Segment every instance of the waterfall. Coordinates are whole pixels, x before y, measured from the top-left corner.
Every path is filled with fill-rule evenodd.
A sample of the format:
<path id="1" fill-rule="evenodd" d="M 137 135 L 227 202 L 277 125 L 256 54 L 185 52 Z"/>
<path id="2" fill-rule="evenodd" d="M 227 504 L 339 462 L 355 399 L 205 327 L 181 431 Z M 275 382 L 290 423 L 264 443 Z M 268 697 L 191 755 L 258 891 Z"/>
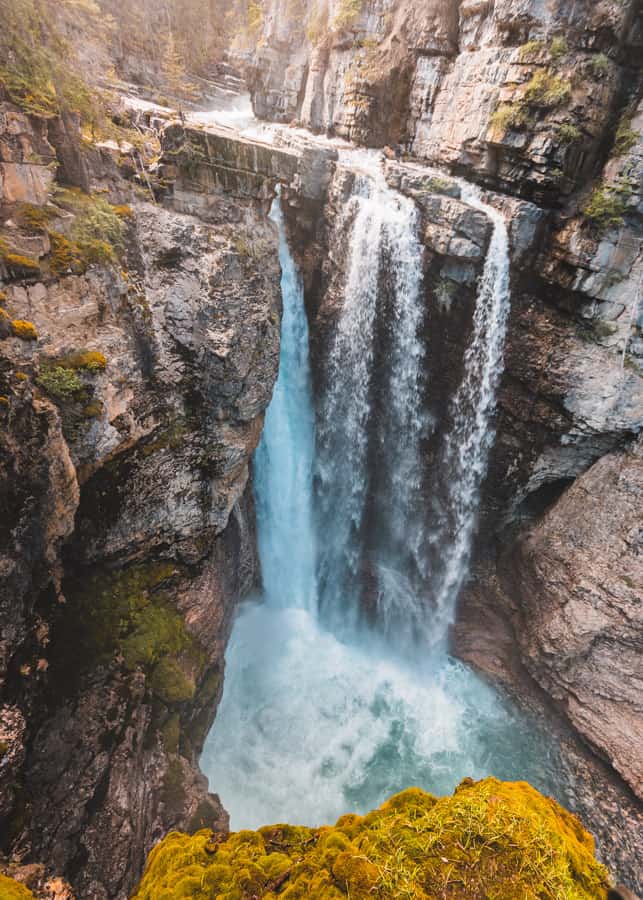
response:
<path id="1" fill-rule="evenodd" d="M 440 795 L 451 791 L 464 776 L 525 779 L 546 792 L 552 792 L 551 762 L 554 751 L 497 693 L 444 651 L 427 655 L 423 645 L 397 643 L 361 625 L 354 613 L 360 598 L 344 592 L 351 573 L 359 573 L 367 496 L 374 487 L 381 491 L 378 514 L 385 519 L 370 550 L 382 553 L 377 579 L 391 625 L 425 608 L 414 592 L 413 578 L 402 571 L 408 561 L 383 552 L 387 534 L 393 547 L 403 536 L 404 516 L 412 523 L 417 512 L 415 457 L 419 468 L 424 423 L 417 410 L 424 387 L 420 377 L 421 269 L 416 217 L 411 207 L 373 176 L 356 181 L 341 228 L 351 250 L 342 308 L 331 364 L 336 381 L 348 394 L 325 397 L 320 427 L 321 487 L 326 519 L 312 516 L 313 414 L 302 286 L 289 250 L 278 200 L 271 214 L 279 230 L 284 310 L 280 374 L 255 462 L 259 541 L 264 580 L 264 601 L 243 604 L 226 653 L 226 677 L 222 700 L 200 764 L 231 815 L 232 828 L 254 828 L 276 820 L 325 825 L 349 810 L 364 813 L 393 793 L 414 784 Z M 489 432 L 501 362 L 507 300 L 506 247 L 500 222 L 494 219 L 494 236 L 479 291 L 473 337 L 467 356 L 465 377 L 453 404 L 454 431 L 445 452 L 461 485 L 454 492 L 459 539 L 450 552 L 442 584 L 443 610 L 452 604 L 469 552 L 478 496 L 491 440 Z M 372 434 L 367 427 L 372 410 L 373 344 L 381 304 L 395 311 L 382 380 L 388 414 Z M 336 631 L 315 602 L 322 589 L 315 581 L 315 544 L 327 563 L 339 561 L 342 572 L 325 571 L 324 599 L 338 614 L 343 608 L 349 624 Z M 383 453 L 378 485 L 368 485 L 369 441 L 375 440 Z M 395 484 L 391 467 L 399 457 L 409 476 Z M 381 289 L 381 269 L 396 260 L 387 288 Z M 350 546 L 344 551 L 336 535 L 341 532 Z M 407 553 L 416 554 L 414 539 Z"/>
<path id="2" fill-rule="evenodd" d="M 278 198 L 273 205 L 270 218 L 277 225 L 279 236 L 279 256 L 282 272 L 281 285 L 283 300 L 282 336 L 279 374 L 255 460 L 255 478 L 259 550 L 262 563 L 263 588 L 266 601 L 272 606 L 298 606 L 313 610 L 317 602 L 315 541 L 312 504 L 312 475 L 315 439 L 310 367 L 308 326 L 303 299 L 303 284 L 288 248 L 281 204 Z"/>
<path id="3" fill-rule="evenodd" d="M 448 477 L 446 533 L 438 535 L 439 545 L 442 549 L 443 563 L 434 587 L 433 635 L 435 640 L 444 639 L 448 625 L 453 621 L 457 596 L 467 574 L 473 536 L 476 524 L 482 483 L 486 475 L 489 454 L 495 435 L 493 424 L 497 391 L 503 368 L 503 357 L 507 320 L 510 307 L 509 254 L 509 238 L 503 214 L 482 201 L 479 190 L 466 182 L 460 181 L 462 200 L 484 213 L 492 221 L 492 235 L 478 289 L 473 322 L 473 333 L 465 355 L 463 379 L 451 403 L 450 416 L 452 425 L 445 442 L 443 465 Z"/>
<path id="4" fill-rule="evenodd" d="M 419 237 L 419 215 L 414 202 L 388 187 L 378 162 L 367 174 L 355 173 L 352 192 L 338 230 L 341 242 L 349 247 L 347 271 L 341 293 L 343 301 L 327 362 L 324 393 L 320 411 L 318 463 L 321 529 L 325 539 L 321 559 L 321 602 L 327 620 L 337 629 L 354 627 L 360 614 L 359 591 L 367 568 L 370 572 L 377 625 L 386 635 L 416 629 L 423 616 L 416 594 L 403 571 L 421 571 L 422 522 L 418 512 L 422 472 L 420 441 L 426 426 L 424 410 L 424 345 L 419 335 L 424 313 L 421 294 L 423 249 Z M 376 321 L 388 320 L 384 409 L 377 425 L 373 426 L 373 382 Z M 375 492 L 369 490 L 370 441 L 378 441 L 381 460 L 377 475 L 381 487 Z M 378 497 L 372 513 L 378 520 L 370 541 L 364 537 L 365 504 L 370 492 Z"/>
<path id="5" fill-rule="evenodd" d="M 357 173 L 339 234 L 348 241 L 349 255 L 346 281 L 342 291 L 343 305 L 328 358 L 326 378 L 327 386 L 320 413 L 318 473 L 321 488 L 320 531 L 325 538 L 320 564 L 321 603 L 328 618 L 334 618 L 336 627 L 353 626 L 356 606 L 336 608 L 336 601 L 356 591 L 361 563 L 359 538 L 368 486 L 368 426 L 371 408 L 371 383 L 373 366 L 374 326 L 376 316 L 381 252 L 386 208 L 371 178 Z"/>

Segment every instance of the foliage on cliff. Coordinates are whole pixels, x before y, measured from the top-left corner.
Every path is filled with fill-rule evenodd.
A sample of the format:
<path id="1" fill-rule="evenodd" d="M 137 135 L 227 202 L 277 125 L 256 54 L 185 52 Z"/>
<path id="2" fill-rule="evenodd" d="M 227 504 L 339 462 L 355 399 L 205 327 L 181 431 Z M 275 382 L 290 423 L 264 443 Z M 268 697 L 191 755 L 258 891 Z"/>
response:
<path id="1" fill-rule="evenodd" d="M 58 115 L 63 111 L 78 112 L 85 121 L 94 121 L 98 115 L 97 98 L 82 78 L 70 44 L 64 35 L 68 28 L 88 26 L 96 19 L 99 8 L 89 0 L 0 0 L 0 81 L 11 99 L 29 113 L 47 118 Z"/>
<path id="2" fill-rule="evenodd" d="M 524 782 L 504 783 L 490 777 L 476 784 L 467 778 L 451 797 L 439 799 L 416 788 L 407 789 L 364 817 L 345 814 L 334 827 L 311 828 L 280 825 L 236 833 L 224 840 L 206 830 L 191 836 L 173 832 L 153 850 L 135 900 L 203 900 L 214 897 L 245 900 L 255 897 L 329 900 L 379 898 L 492 898 L 499 900 L 564 897 L 568 900 L 589 900 L 607 896 L 607 872 L 594 858 L 594 841 L 574 816 Z"/>

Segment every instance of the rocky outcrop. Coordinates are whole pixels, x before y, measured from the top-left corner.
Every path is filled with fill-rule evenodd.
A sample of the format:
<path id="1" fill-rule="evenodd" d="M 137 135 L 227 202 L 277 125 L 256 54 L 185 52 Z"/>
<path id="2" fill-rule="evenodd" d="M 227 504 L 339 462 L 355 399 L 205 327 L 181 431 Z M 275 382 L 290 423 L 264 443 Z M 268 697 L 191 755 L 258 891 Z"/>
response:
<path id="1" fill-rule="evenodd" d="M 464 591 L 454 635 L 455 647 L 461 657 L 500 682 L 530 706 L 551 733 L 574 786 L 568 802 L 598 833 L 603 857 L 635 890 L 642 888 L 635 860 L 641 856 L 641 793 L 640 748 L 643 718 L 640 700 L 641 606 L 640 508 L 643 472 L 640 440 L 627 449 L 605 455 L 580 477 L 515 545 L 507 544 L 495 560 L 481 563 L 470 586 Z M 611 826 L 616 816 L 620 825 L 616 834 Z"/>
<path id="2" fill-rule="evenodd" d="M 639 665 L 643 630 L 640 590 L 643 579 L 641 556 L 640 514 L 643 485 L 643 447 L 639 441 L 628 450 L 604 456 L 569 488 L 513 552 L 507 588 L 516 608 L 515 629 L 524 662 L 531 675 L 564 709 L 577 731 L 605 758 L 639 796 L 643 796 L 643 776 L 639 751 L 643 737 L 643 713 Z"/>
<path id="3" fill-rule="evenodd" d="M 206 884 L 212 893 L 227 889 L 251 891 L 257 896 L 349 897 L 364 900 L 372 896 L 394 896 L 402 891 L 419 899 L 433 896 L 474 897 L 497 893 L 509 896 L 528 896 L 546 882 L 562 896 L 577 896 L 581 900 L 607 897 L 608 873 L 595 861 L 593 840 L 576 818 L 523 782 L 506 783 L 490 778 L 476 783 L 466 778 L 451 797 L 437 798 L 414 787 L 396 795 L 367 816 L 343 815 L 334 827 L 319 829 L 277 825 L 231 835 L 221 843 L 206 832 L 191 837 L 173 833 L 151 853 L 145 875 L 136 895 L 137 900 L 154 900 L 158 896 L 178 897 L 191 893 L 194 884 Z"/>
<path id="4" fill-rule="evenodd" d="M 0 773 L 3 850 L 24 864 L 45 861 L 49 870 L 70 878 L 79 897 L 119 898 L 128 896 L 150 846 L 171 828 L 226 827 L 228 818 L 198 770 L 197 760 L 222 690 L 224 652 L 235 605 L 256 584 L 258 576 L 248 469 L 278 369 L 280 298 L 276 235 L 261 205 L 249 200 L 209 197 L 209 219 L 140 199 L 119 173 L 110 155 L 95 151 L 85 156 L 94 194 L 52 193 L 21 195 L 31 206 L 17 206 L 5 192 L 2 208 L 2 296 L 0 486 L 2 500 Z M 39 127 L 9 107 L 3 110 L 4 147 L 17 127 L 23 152 L 43 140 Z"/>

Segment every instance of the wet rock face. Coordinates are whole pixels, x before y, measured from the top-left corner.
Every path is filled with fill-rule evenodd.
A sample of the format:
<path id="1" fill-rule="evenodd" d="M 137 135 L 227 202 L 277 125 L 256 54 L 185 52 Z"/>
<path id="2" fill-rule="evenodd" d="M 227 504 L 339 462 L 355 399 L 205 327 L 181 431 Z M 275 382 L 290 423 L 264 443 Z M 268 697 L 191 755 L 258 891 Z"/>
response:
<path id="1" fill-rule="evenodd" d="M 611 764 L 639 797 L 643 796 L 643 774 L 639 750 L 643 737 L 643 713 L 639 664 L 643 645 L 643 623 L 640 595 L 643 573 L 641 558 L 640 510 L 643 493 L 643 446 L 640 441 L 624 452 L 606 455 L 572 485 L 535 528 L 519 543 L 514 558 L 518 611 L 517 633 L 525 663 L 531 674 L 555 700 L 561 702 L 576 730 Z"/>
<path id="2" fill-rule="evenodd" d="M 25 235 L 10 196 L 2 197 L 1 226 L 13 245 L 38 256 L 39 265 L 26 275 L 1 267 L 3 322 L 20 320 L 32 324 L 36 338 L 26 341 L 4 327 L 0 344 L 0 583 L 0 830 L 4 850 L 23 862 L 46 862 L 50 872 L 70 878 L 78 897 L 128 898 L 150 846 L 174 827 L 226 829 L 227 816 L 198 770 L 197 760 L 222 692 L 224 652 L 236 604 L 259 580 L 248 469 L 277 374 L 281 309 L 277 237 L 261 203 L 221 196 L 210 197 L 206 217 L 190 214 L 198 205 L 185 189 L 175 207 L 169 198 L 163 207 L 135 199 L 114 166 L 90 157 L 92 188 L 109 188 L 114 204 L 126 202 L 125 251 L 117 264 L 90 265 L 82 271 L 51 272 L 52 243 L 43 226 L 36 236 Z M 3 160 L 14 146 L 45 146 L 36 124 L 3 107 L 0 129 Z M 43 198 L 29 195 L 34 217 Z"/>
<path id="3" fill-rule="evenodd" d="M 643 851 L 642 836 L 640 743 L 643 738 L 640 669 L 642 623 L 640 598 L 642 582 L 640 512 L 643 487 L 643 459 L 640 439 L 627 448 L 607 454 L 570 485 L 555 503 L 550 497 L 547 512 L 513 545 L 508 541 L 496 560 L 481 563 L 463 595 L 453 640 L 459 656 L 507 687 L 540 716 L 561 754 L 563 779 L 569 781 L 568 802 L 598 837 L 602 859 L 634 890 L 642 889 L 637 861 Z"/>

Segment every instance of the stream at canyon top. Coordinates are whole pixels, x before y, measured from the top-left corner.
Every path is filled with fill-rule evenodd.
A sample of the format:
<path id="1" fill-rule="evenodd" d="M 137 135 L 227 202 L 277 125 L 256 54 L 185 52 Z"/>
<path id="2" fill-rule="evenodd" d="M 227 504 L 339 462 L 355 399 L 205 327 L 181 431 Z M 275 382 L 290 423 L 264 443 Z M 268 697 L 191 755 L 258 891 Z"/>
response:
<path id="1" fill-rule="evenodd" d="M 284 309 L 280 373 L 254 464 L 263 596 L 242 606 L 227 650 L 224 694 L 201 760 L 202 768 L 230 813 L 233 830 L 282 821 L 310 825 L 329 824 L 348 811 L 363 813 L 381 804 L 391 794 L 414 784 L 439 795 L 450 793 L 462 778 L 495 775 L 504 779 L 526 779 L 542 790 L 555 793 L 555 751 L 504 698 L 446 652 L 444 640 L 415 640 L 399 625 L 405 614 L 443 639 L 467 560 L 479 487 L 486 463 L 495 390 L 502 362 L 505 300 L 491 289 L 499 284 L 498 259 L 489 259 L 479 288 L 478 311 L 463 384 L 453 400 L 454 417 L 465 416 L 444 454 L 453 454 L 460 481 L 453 498 L 460 539 L 450 546 L 434 593 L 439 602 L 433 623 L 419 612 L 423 606 L 391 557 L 399 550 L 399 527 L 406 511 L 395 507 L 395 492 L 388 492 L 391 553 L 384 561 L 390 590 L 382 609 L 388 610 L 390 627 L 373 629 L 360 620 L 354 582 L 359 554 L 355 544 L 368 485 L 363 443 L 368 416 L 369 342 L 378 288 L 372 270 L 374 256 L 393 240 L 398 258 L 396 327 L 406 331 L 393 349 L 389 388 L 408 391 L 407 401 L 416 402 L 422 358 L 413 306 L 421 301 L 412 269 L 417 240 L 412 205 L 373 178 L 356 178 L 346 224 L 354 255 L 348 269 L 345 307 L 328 368 L 337 381 L 322 405 L 322 414 L 340 417 L 322 424 L 316 440 L 302 283 L 289 251 L 280 204 L 276 200 L 271 214 L 279 229 Z M 417 461 L 422 422 L 411 417 L 393 443 L 407 466 Z M 503 253 L 497 242 L 507 240 L 498 216 L 490 252 Z M 409 534 L 410 554 L 421 553 L 422 536 Z M 312 490 L 315 473 L 321 484 L 320 513 Z M 341 519 L 332 530 L 332 508 Z M 391 627 L 405 638 L 392 641 Z M 465 469 L 468 462 L 475 466 L 471 478 Z"/>

